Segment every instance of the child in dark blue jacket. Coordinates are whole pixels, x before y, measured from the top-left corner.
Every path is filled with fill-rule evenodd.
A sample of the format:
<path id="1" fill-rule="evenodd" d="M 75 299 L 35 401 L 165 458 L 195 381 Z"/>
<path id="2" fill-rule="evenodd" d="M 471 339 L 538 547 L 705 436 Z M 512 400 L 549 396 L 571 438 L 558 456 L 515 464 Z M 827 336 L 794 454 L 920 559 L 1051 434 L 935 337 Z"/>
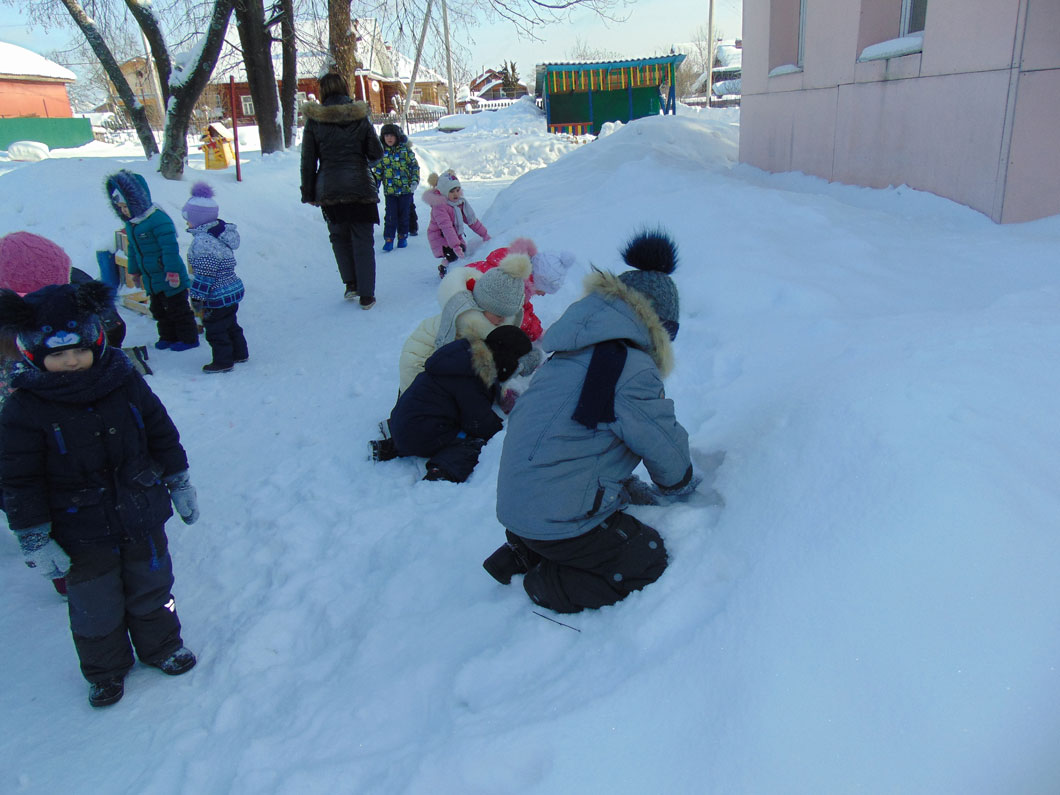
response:
<path id="1" fill-rule="evenodd" d="M 188 477 L 188 462 L 176 429 L 164 407 L 122 351 L 108 347 L 100 315 L 113 301 L 113 291 L 97 281 L 81 285 L 52 285 L 22 297 L 10 290 L 0 290 L 0 326 L 13 333 L 24 364 L 12 377 L 13 391 L 0 414 L 0 475 L 9 525 L 17 538 L 28 565 L 50 579 L 66 576 L 70 625 L 83 676 L 90 684 L 89 702 L 94 708 L 113 704 L 122 697 L 125 676 L 134 663 L 133 649 L 142 661 L 174 676 L 190 670 L 197 658 L 184 646 L 172 594 L 173 576 L 164 525 L 175 508 L 187 525 L 198 519 L 197 497 Z"/>
<path id="2" fill-rule="evenodd" d="M 399 456 L 423 456 L 428 458 L 425 480 L 466 481 L 476 465 L 482 446 L 503 427 L 502 420 L 493 410 L 499 383 L 507 380 L 519 368 L 519 359 L 531 351 L 532 344 L 524 332 L 513 326 L 499 326 L 483 340 L 473 338 L 456 340 L 441 347 L 426 361 L 424 370 L 399 397 L 389 420 L 390 439 L 371 443 L 375 460 L 386 460 Z"/>

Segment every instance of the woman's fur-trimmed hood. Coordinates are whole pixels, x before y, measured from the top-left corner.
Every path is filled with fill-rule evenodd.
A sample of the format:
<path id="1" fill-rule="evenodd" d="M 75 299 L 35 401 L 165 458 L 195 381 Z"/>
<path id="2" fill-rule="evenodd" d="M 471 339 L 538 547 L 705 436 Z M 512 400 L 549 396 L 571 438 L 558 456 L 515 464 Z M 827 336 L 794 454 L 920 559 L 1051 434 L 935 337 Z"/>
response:
<path id="1" fill-rule="evenodd" d="M 585 279 L 586 296 L 570 306 L 563 316 L 547 330 L 541 341 L 547 351 L 568 351 L 579 350 L 608 340 L 622 340 L 649 354 L 664 378 L 673 370 L 674 356 L 669 335 L 647 297 L 626 285 L 615 274 L 594 269 Z"/>
<path id="2" fill-rule="evenodd" d="M 300 105 L 300 110 L 307 118 L 321 123 L 346 124 L 366 118 L 369 114 L 368 104 L 363 101 L 355 100 L 348 103 L 323 105 L 313 100 L 307 100 Z"/>

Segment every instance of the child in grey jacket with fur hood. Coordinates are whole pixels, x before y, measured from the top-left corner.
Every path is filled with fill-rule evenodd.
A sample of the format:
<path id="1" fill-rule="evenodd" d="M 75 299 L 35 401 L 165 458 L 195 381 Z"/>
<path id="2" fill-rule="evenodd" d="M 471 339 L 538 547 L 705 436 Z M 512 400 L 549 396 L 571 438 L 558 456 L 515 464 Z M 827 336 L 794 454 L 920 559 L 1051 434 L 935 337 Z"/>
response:
<path id="1" fill-rule="evenodd" d="M 565 613 L 612 604 L 659 578 L 667 565 L 667 553 L 659 533 L 622 510 L 631 500 L 627 485 L 635 468 L 643 461 L 659 497 L 685 496 L 695 490 L 687 433 L 676 419 L 673 402 L 665 397 L 663 379 L 673 367 L 672 341 L 678 330 L 678 292 L 670 276 L 677 263 L 676 245 L 662 231 L 638 234 L 626 246 L 621 256 L 634 270 L 617 275 L 595 270 L 586 280 L 587 295 L 571 306 L 542 336 L 543 349 L 553 352 L 511 412 L 500 464 L 497 491 L 497 518 L 507 529 L 507 542 L 483 563 L 489 573 L 506 585 L 514 574 L 524 573 L 523 587 L 536 604 Z"/>

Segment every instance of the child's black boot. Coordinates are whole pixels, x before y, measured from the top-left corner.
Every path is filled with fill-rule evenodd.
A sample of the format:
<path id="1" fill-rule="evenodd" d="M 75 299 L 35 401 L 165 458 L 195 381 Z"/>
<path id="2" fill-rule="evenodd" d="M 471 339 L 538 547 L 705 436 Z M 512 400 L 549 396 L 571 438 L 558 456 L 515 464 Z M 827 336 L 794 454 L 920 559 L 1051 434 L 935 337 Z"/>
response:
<path id="1" fill-rule="evenodd" d="M 112 705 L 122 698 L 124 691 L 124 677 L 115 677 L 100 682 L 90 683 L 89 702 L 92 707 L 102 707 Z"/>
<path id="2" fill-rule="evenodd" d="M 389 438 L 380 440 L 373 440 L 369 442 L 371 459 L 374 461 L 386 461 L 394 459 L 398 456 L 393 440 Z"/>
<path id="3" fill-rule="evenodd" d="M 193 652 L 185 647 L 181 646 L 177 651 L 160 661 L 150 664 L 159 669 L 168 675 L 174 676 L 183 674 L 195 666 L 197 660 Z"/>
<path id="4" fill-rule="evenodd" d="M 527 573 L 531 567 L 540 561 L 540 557 L 526 546 L 519 538 L 509 531 L 506 531 L 507 541 L 486 559 L 483 563 L 484 569 L 495 579 L 502 584 L 509 585 L 514 575 Z"/>

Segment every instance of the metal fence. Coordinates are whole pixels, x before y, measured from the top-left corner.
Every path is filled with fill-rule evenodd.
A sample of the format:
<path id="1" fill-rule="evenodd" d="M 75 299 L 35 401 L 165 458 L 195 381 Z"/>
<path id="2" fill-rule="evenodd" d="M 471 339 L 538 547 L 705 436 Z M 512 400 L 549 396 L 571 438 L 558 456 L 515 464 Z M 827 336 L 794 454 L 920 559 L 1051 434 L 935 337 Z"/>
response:
<path id="1" fill-rule="evenodd" d="M 408 124 L 406 132 L 410 133 L 422 131 L 436 127 L 439 119 L 448 114 L 445 109 L 412 107 L 409 111 L 407 120 Z M 400 115 L 396 113 L 373 113 L 369 116 L 373 124 L 378 125 L 389 123 L 400 124 Z"/>

